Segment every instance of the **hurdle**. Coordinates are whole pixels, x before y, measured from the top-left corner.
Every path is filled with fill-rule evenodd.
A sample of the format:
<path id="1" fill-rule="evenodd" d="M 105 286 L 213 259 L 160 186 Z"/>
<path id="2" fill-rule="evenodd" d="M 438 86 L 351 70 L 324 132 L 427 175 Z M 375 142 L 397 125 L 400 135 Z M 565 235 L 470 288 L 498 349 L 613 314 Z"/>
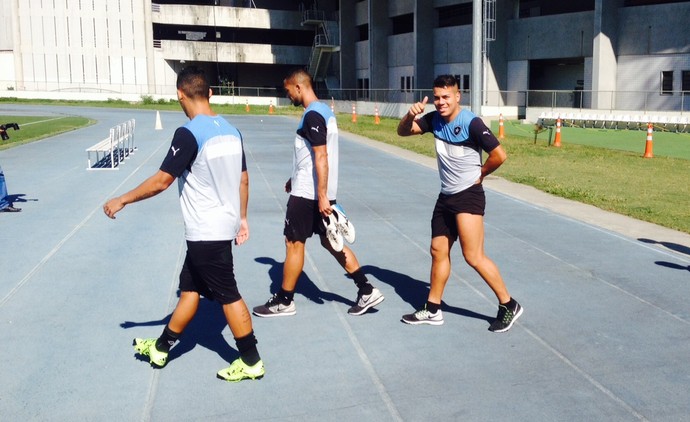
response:
<path id="1" fill-rule="evenodd" d="M 109 129 L 109 136 L 86 149 L 87 155 L 87 170 L 118 170 L 118 165 L 137 150 L 134 139 L 135 119 L 131 119 Z M 95 154 L 95 161 L 92 162 L 92 154 Z"/>

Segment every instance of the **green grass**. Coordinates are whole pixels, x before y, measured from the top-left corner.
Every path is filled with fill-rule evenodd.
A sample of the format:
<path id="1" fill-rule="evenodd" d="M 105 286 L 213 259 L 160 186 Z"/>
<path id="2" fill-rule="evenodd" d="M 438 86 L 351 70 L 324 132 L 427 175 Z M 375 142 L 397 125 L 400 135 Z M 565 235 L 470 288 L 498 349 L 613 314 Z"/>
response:
<path id="1" fill-rule="evenodd" d="M 158 100 L 154 101 L 151 97 L 143 96 L 141 101 L 133 102 L 111 99 L 107 101 L 84 101 L 62 100 L 26 100 L 13 97 L 0 97 L 0 103 L 43 105 L 68 106 L 84 106 L 133 109 L 143 109 L 165 111 L 177 111 L 182 112 L 179 103 L 175 100 Z M 269 105 L 250 105 L 250 109 L 247 113 L 245 104 L 236 104 L 232 105 L 218 104 L 212 104 L 214 111 L 220 114 L 251 114 L 256 115 L 269 114 Z M 274 114 L 279 115 L 301 115 L 301 109 L 293 106 L 274 106 Z"/>
<path id="2" fill-rule="evenodd" d="M 508 154 L 508 160 L 495 174 L 508 180 L 531 186 L 554 195 L 593 205 L 603 209 L 685 232 L 690 234 L 690 135 L 656 131 L 653 138 L 654 158 L 648 159 L 642 158 L 646 141 L 646 131 L 625 131 L 573 128 L 562 129 L 562 148 L 548 146 L 548 131 L 540 133 L 535 144 L 533 125 L 506 124 L 506 138 L 502 143 Z M 338 115 L 339 127 L 344 130 L 433 157 L 435 153 L 431 135 L 398 137 L 396 133 L 398 119 L 381 119 L 381 125 L 376 125 L 365 116 L 360 117 L 355 125 L 347 114 Z M 498 131 L 497 123 L 492 129 Z"/>
<path id="3" fill-rule="evenodd" d="M 647 134 L 646 128 L 642 130 L 630 130 L 600 129 L 573 127 L 562 127 L 561 132 L 561 138 L 562 144 L 574 144 L 591 146 L 630 152 L 644 154 Z M 653 133 L 653 152 L 655 156 L 663 156 L 690 159 L 690 133 L 677 133 L 657 126 Z M 527 137 L 534 140 L 534 125 L 528 124 L 521 124 L 515 121 L 507 121 L 504 125 L 506 135 Z M 548 143 L 549 133 L 548 129 L 539 133 L 537 137 L 537 143 Z M 495 121 L 491 129 L 498 134 L 498 125 Z M 554 127 L 551 137 L 556 136 Z"/>
<path id="4" fill-rule="evenodd" d="M 7 129 L 7 133 L 11 138 L 0 142 L 0 150 L 8 149 L 14 146 L 24 144 L 51 136 L 70 131 L 96 123 L 94 121 L 83 117 L 75 116 L 2 116 L 2 124 L 13 123 L 19 123 L 20 130 Z"/>

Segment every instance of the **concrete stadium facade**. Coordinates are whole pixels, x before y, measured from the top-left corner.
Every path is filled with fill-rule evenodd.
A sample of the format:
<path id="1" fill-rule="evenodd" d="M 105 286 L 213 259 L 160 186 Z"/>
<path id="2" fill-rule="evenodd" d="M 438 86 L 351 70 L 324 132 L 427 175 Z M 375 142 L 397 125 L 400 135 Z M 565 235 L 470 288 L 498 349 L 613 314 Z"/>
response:
<path id="1" fill-rule="evenodd" d="M 690 111 L 690 50 L 690 32 L 687 28 L 690 1 L 650 0 L 575 0 L 563 3 L 544 0 L 483 0 L 486 23 L 482 75 L 472 75 L 472 0 L 201 0 L 195 1 L 163 0 L 1 0 L 0 5 L 0 93 L 5 96 L 29 92 L 56 93 L 98 93 L 112 98 L 129 95 L 173 95 L 176 72 L 190 62 L 207 68 L 222 95 L 253 95 L 241 88 L 254 88 L 257 96 L 279 96 L 282 77 L 291 67 L 304 66 L 313 69 L 320 88 L 336 99 L 408 103 L 430 88 L 435 75 L 443 73 L 458 74 L 463 91 L 468 90 L 474 77 L 482 78 L 482 106 L 506 107 L 552 106 L 609 110 L 620 109 Z"/>

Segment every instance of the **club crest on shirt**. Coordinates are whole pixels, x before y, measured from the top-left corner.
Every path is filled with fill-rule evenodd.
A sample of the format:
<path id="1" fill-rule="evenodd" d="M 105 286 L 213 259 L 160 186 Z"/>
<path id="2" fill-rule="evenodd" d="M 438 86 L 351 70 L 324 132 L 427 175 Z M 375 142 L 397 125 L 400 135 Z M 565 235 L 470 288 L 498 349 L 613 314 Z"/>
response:
<path id="1" fill-rule="evenodd" d="M 460 133 L 461 129 L 459 126 L 456 126 L 453 131 L 454 131 L 454 134 L 457 135 Z"/>

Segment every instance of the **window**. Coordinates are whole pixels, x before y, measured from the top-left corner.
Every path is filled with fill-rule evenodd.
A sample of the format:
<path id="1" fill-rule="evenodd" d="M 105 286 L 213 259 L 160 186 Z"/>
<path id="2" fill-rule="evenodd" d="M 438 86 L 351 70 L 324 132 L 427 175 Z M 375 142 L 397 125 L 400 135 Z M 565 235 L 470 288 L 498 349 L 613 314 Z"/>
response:
<path id="1" fill-rule="evenodd" d="M 673 95 L 673 71 L 661 71 L 661 95 Z"/>
<path id="2" fill-rule="evenodd" d="M 463 75 L 462 82 L 462 88 L 463 92 L 469 92 L 470 90 L 470 76 L 468 73 L 467 75 Z"/>
<path id="3" fill-rule="evenodd" d="M 681 81 L 681 91 L 688 92 L 690 91 L 690 70 L 684 70 L 680 73 L 682 74 Z"/>
<path id="4" fill-rule="evenodd" d="M 357 98 L 359 99 L 363 99 L 365 100 L 369 98 L 369 78 L 359 78 L 357 81 Z"/>
<path id="5" fill-rule="evenodd" d="M 392 35 L 395 35 L 414 32 L 414 14 L 406 14 L 391 18 L 392 26 Z"/>
<path id="6" fill-rule="evenodd" d="M 472 24 L 473 11 L 472 7 L 474 3 L 470 2 L 471 3 L 464 3 L 459 5 L 437 8 L 438 16 L 438 26 L 439 28 L 455 26 L 468 25 Z"/>
<path id="7" fill-rule="evenodd" d="M 357 42 L 358 41 L 364 41 L 368 40 L 368 24 L 365 24 L 357 26 L 358 36 Z"/>
<path id="8" fill-rule="evenodd" d="M 400 79 L 400 91 L 403 92 L 411 92 L 413 88 L 414 82 L 414 77 L 412 76 L 401 76 Z"/>

